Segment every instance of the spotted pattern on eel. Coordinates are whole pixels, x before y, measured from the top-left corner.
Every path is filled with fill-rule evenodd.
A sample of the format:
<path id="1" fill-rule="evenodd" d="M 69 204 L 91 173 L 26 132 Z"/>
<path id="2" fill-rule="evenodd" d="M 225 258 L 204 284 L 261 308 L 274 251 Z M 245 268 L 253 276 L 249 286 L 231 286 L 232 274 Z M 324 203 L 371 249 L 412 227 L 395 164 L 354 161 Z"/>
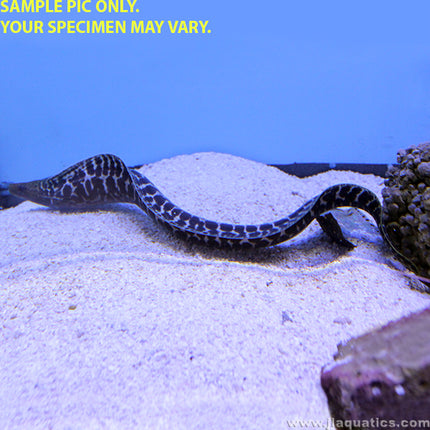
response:
<path id="1" fill-rule="evenodd" d="M 39 204 L 55 208 L 81 208 L 94 204 L 120 202 L 135 204 L 156 221 L 184 238 L 210 245 L 237 248 L 272 246 L 285 241 L 295 236 L 305 229 L 314 219 L 318 219 L 332 209 L 340 207 L 354 207 L 364 210 L 374 218 L 382 235 L 395 252 L 398 253 L 389 240 L 381 219 L 382 209 L 379 199 L 373 192 L 361 186 L 353 184 L 340 184 L 329 187 L 320 194 L 312 198 L 291 214 L 279 220 L 256 225 L 246 225 L 225 223 L 208 220 L 194 215 L 178 207 L 162 194 L 148 178 L 132 168 L 128 168 L 120 158 L 114 155 L 102 154 L 84 160 L 49 178 L 23 183 L 10 184 L 9 189 L 10 193 Z"/>

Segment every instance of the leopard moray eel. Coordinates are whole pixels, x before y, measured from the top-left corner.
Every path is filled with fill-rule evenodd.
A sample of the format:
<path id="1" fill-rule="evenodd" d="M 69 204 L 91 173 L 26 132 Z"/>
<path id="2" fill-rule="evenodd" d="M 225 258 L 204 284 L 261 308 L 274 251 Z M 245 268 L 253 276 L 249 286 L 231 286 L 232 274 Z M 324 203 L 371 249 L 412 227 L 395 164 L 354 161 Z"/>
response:
<path id="1" fill-rule="evenodd" d="M 277 221 L 256 225 L 244 225 L 215 222 L 193 215 L 178 207 L 163 195 L 149 179 L 134 169 L 128 168 L 120 158 L 114 155 L 102 154 L 77 163 L 57 175 L 41 180 L 11 184 L 9 188 L 10 193 L 39 204 L 59 209 L 82 208 L 93 204 L 110 203 L 130 203 L 135 204 L 154 220 L 183 237 L 210 245 L 234 248 L 259 247 L 271 246 L 287 240 L 295 236 L 305 229 L 314 219 L 318 220 L 325 231 L 335 239 L 340 236 L 332 232 L 333 226 L 341 232 L 334 218 L 327 224 L 328 219 L 322 216 L 331 210 L 340 207 L 355 207 L 368 212 L 375 220 L 382 235 L 397 254 L 398 253 L 387 236 L 382 220 L 382 207 L 378 197 L 371 191 L 355 184 L 339 184 L 330 187 L 304 204 L 293 213 Z"/>

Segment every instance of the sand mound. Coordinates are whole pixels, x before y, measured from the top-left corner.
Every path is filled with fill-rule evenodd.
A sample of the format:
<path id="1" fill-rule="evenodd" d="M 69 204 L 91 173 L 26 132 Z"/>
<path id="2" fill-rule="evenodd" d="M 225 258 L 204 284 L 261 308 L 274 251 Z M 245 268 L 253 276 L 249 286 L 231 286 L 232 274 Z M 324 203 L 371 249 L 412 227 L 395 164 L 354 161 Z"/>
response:
<path id="1" fill-rule="evenodd" d="M 349 252 L 330 242 L 315 222 L 304 232 L 292 240 L 272 248 L 250 251 L 213 250 L 181 241 L 159 227 L 134 205 L 115 205 L 91 212 L 60 212 L 26 202 L 17 207 L 0 212 L 1 237 L 0 298 L 2 318 L 0 366 L 0 423 L 2 428 L 149 428 L 286 429 L 289 421 L 317 419 L 326 424 L 330 414 L 319 381 L 321 366 L 330 361 L 338 343 L 426 306 L 429 297 L 409 289 L 407 279 L 390 267 L 391 253 L 372 224 L 354 211 L 347 212 L 346 236 L 358 246 Z M 190 212 L 219 221 L 247 223 L 266 222 L 285 216 L 326 187 L 343 181 L 361 184 L 380 194 L 383 184 L 382 178 L 348 172 L 330 172 L 301 180 L 273 168 L 226 154 L 205 153 L 175 157 L 141 168 L 168 198 Z"/>

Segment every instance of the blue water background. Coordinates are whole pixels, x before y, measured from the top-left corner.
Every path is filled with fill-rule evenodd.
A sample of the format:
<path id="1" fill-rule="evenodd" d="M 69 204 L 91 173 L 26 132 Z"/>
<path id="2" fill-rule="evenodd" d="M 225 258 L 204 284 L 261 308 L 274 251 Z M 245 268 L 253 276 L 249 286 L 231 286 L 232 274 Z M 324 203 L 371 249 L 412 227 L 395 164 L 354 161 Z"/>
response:
<path id="1" fill-rule="evenodd" d="M 48 176 L 88 156 L 107 152 L 117 154 L 130 165 L 152 162 L 179 154 L 207 151 L 225 152 L 268 163 L 319 162 L 393 163 L 397 150 L 430 139 L 430 2 L 422 0 L 407 2 L 384 1 L 268 1 L 264 2 L 175 0 L 138 0 L 139 12 L 131 16 L 97 13 L 41 16 L 43 20 L 64 19 L 208 20 L 211 34 L 71 35 L 20 35 L 0 34 L 0 180 L 24 181 Z M 2 13 L 0 19 L 23 19 L 23 15 Z"/>

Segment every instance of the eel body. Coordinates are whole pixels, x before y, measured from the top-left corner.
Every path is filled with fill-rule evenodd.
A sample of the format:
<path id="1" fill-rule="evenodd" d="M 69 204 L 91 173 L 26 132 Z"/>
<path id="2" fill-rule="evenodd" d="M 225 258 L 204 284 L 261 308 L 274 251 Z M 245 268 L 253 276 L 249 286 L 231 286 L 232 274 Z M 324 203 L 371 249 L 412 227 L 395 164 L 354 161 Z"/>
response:
<path id="1" fill-rule="evenodd" d="M 305 229 L 314 219 L 318 220 L 324 229 L 336 240 L 342 242 L 343 236 L 332 232 L 338 224 L 325 214 L 336 207 L 354 207 L 364 210 L 374 218 L 381 233 L 391 246 L 382 221 L 382 206 L 377 196 L 371 191 L 361 186 L 353 184 L 340 184 L 329 187 L 320 194 L 312 198 L 291 214 L 279 220 L 256 225 L 233 224 L 213 221 L 196 216 L 178 207 L 159 191 L 150 180 L 135 169 L 128 168 L 120 158 L 114 155 L 102 154 L 90 158 L 73 165 L 57 175 L 41 180 L 8 185 L 10 193 L 39 204 L 55 208 L 81 208 L 95 204 L 121 202 L 135 204 L 154 220 L 183 237 L 210 245 L 232 247 L 260 247 L 276 245 L 295 236 Z"/>

